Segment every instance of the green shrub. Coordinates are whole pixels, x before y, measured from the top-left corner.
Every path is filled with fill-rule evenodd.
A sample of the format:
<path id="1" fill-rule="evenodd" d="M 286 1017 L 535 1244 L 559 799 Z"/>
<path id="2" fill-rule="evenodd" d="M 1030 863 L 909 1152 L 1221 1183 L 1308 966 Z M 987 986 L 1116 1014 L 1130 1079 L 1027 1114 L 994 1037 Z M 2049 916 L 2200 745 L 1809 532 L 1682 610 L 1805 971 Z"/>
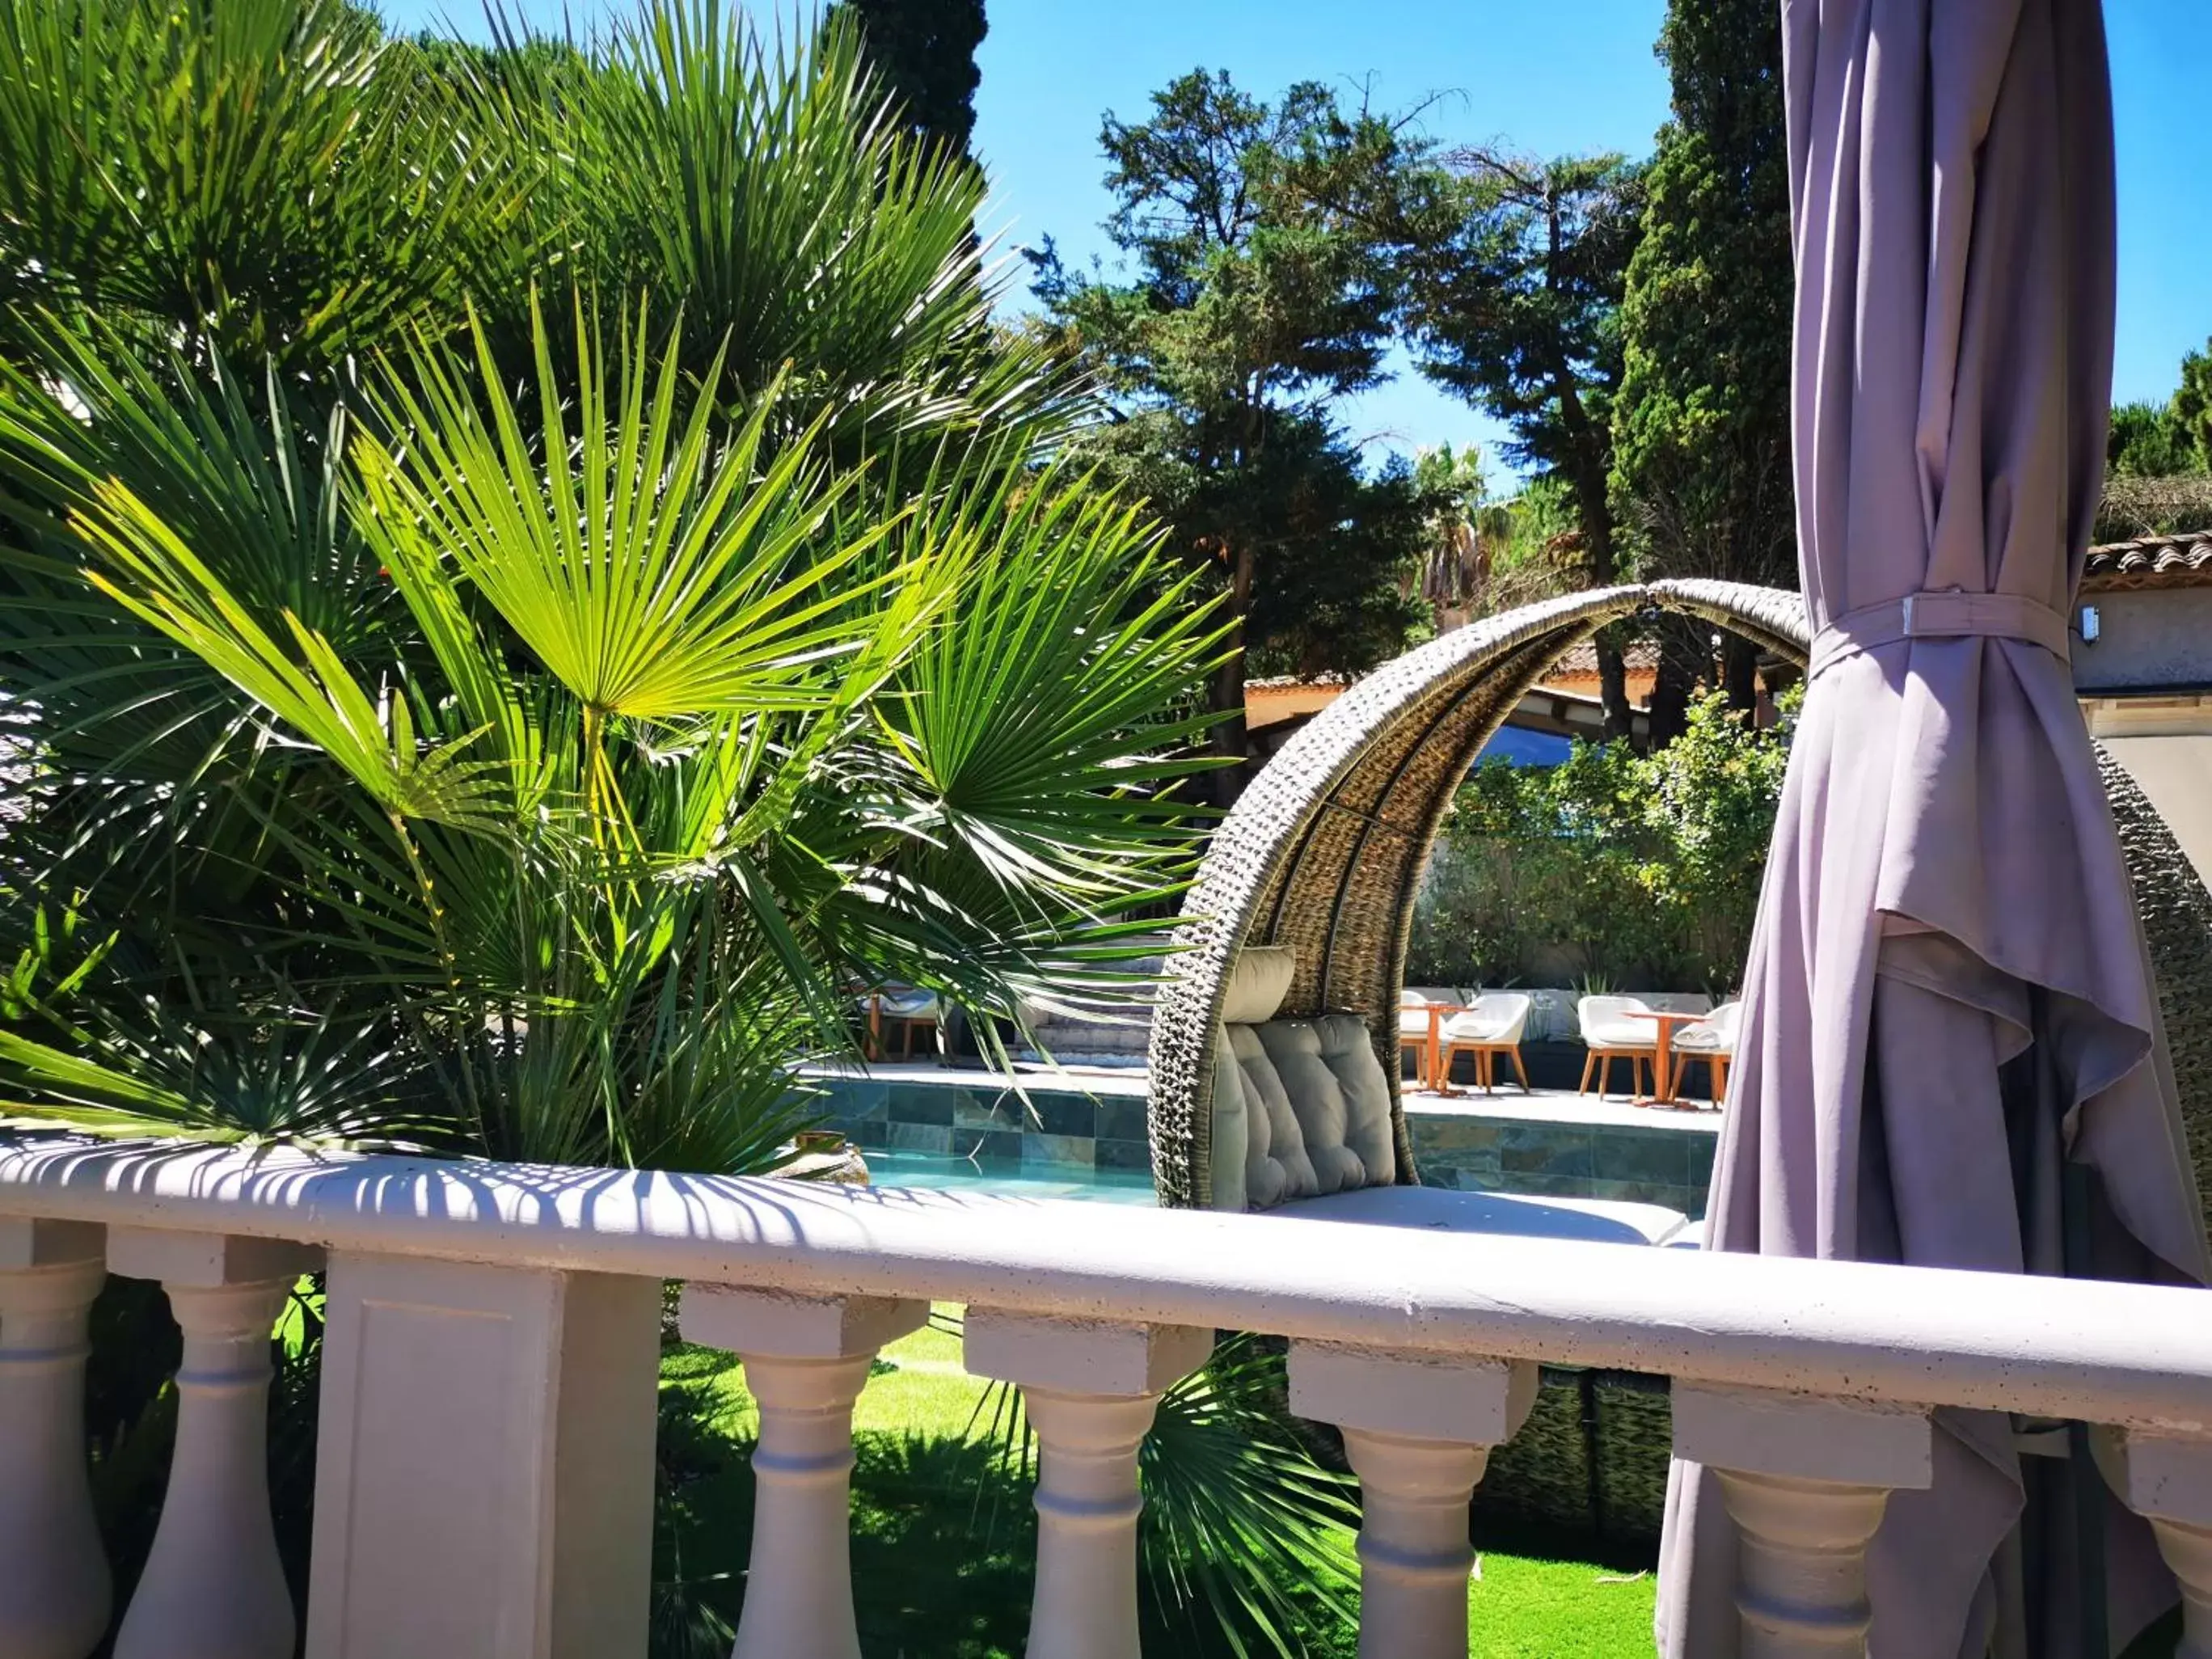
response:
<path id="1" fill-rule="evenodd" d="M 1783 781 L 1796 701 L 1785 697 L 1784 721 L 1770 730 L 1751 729 L 1717 693 L 1694 702 L 1682 737 L 1648 756 L 1621 744 L 1576 745 L 1567 763 L 1547 770 L 1488 762 L 1470 773 L 1438 845 L 1416 913 L 1406 969 L 1409 984 L 1565 984 L 1595 976 L 1619 985 L 1731 989 L 1739 984 Z"/>

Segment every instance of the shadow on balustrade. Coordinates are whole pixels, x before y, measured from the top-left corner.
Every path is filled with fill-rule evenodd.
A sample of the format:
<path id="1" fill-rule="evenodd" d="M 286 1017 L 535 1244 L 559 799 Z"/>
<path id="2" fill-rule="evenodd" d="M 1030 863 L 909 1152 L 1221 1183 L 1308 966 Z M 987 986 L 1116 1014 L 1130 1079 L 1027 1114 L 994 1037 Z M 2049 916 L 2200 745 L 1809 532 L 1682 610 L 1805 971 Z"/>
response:
<path id="1" fill-rule="evenodd" d="M 663 1238 L 726 1243 L 804 1242 L 810 1218 L 835 1215 L 842 1224 L 838 1243 L 850 1248 L 850 1219 L 881 1212 L 1020 1210 L 1053 1202 L 1006 1194 L 821 1185 L 768 1178 L 489 1163 L 480 1160 L 319 1152 L 292 1146 L 223 1147 L 42 1134 L 0 1139 L 13 1153 L 17 1175 L 51 1193 L 94 1189 L 153 1200 L 163 1196 L 235 1203 L 237 1230 L 313 1243 L 331 1243 L 335 1223 L 379 1218 L 473 1225 L 504 1221 L 542 1233 L 635 1237 L 649 1212 L 654 1233 Z M 432 1254 L 432 1240 L 394 1238 L 394 1247 Z"/>

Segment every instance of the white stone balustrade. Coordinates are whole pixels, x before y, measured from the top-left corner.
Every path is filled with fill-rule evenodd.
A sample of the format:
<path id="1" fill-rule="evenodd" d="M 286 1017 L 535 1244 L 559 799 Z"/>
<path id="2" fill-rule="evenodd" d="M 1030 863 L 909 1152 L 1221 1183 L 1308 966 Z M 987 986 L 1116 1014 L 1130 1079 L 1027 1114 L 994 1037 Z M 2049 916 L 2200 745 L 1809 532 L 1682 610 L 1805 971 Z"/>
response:
<path id="1" fill-rule="evenodd" d="M 680 1320 L 686 1340 L 734 1352 L 744 1364 L 745 1384 L 759 1408 L 759 1431 L 751 1464 L 756 1480 L 756 1516 L 745 1595 L 733 1659 L 858 1659 L 860 1652 L 852 1601 L 848 1521 L 853 1410 L 876 1353 L 884 1343 L 919 1328 L 928 1317 L 927 1302 L 869 1297 L 807 1298 L 716 1285 L 687 1286 Z"/>
<path id="2" fill-rule="evenodd" d="M 1674 1390 L 1674 1447 L 1680 1456 L 1712 1467 L 1739 1536 L 1738 1603 L 1743 1659 L 1836 1659 L 1865 1653 L 1870 1612 L 1866 1597 L 1864 1555 L 1892 1491 L 1926 1488 L 1932 1477 L 1932 1429 L 1926 1412 L 1911 1407 L 1771 1390 L 1685 1384 Z"/>
<path id="3" fill-rule="evenodd" d="M 963 1334 L 966 1364 L 977 1375 L 1017 1384 L 1038 1445 L 1038 1553 L 1027 1659 L 1138 1659 L 1137 1526 L 1142 1507 L 1137 1457 L 1162 1394 L 1204 1364 L 1215 1341 L 1211 1329 L 1049 1317 L 971 1305 Z"/>
<path id="4" fill-rule="evenodd" d="M 297 1631 L 269 1510 L 266 1433 L 272 1328 L 299 1276 L 319 1266 L 319 1253 L 283 1241 L 116 1226 L 107 1235 L 107 1266 L 119 1276 L 161 1281 L 183 1335 L 183 1358 L 176 1379 L 179 1404 L 171 1474 L 154 1543 L 117 1638 L 115 1659 L 290 1659 Z"/>
<path id="5" fill-rule="evenodd" d="M 1469 1640 L 1468 1591 L 1474 1554 L 1469 1540 L 1469 1504 L 1492 1447 L 1510 1439 L 1535 1401 L 1539 1370 L 1534 1364 L 1367 1350 L 1304 1341 L 1291 1346 L 1289 1364 L 1289 1399 L 1293 1412 L 1339 1426 L 1362 1492 L 1363 1522 L 1357 1549 L 1361 1569 L 1360 1659 L 1465 1659 Z"/>
<path id="6" fill-rule="evenodd" d="M 177 1463 L 155 1554 L 118 1650 L 198 1655 L 182 1633 L 221 1632 L 225 1654 L 276 1654 L 281 1589 L 270 1573 L 262 1419 L 268 1322 L 301 1247 L 328 1252 L 328 1304 L 307 1643 L 308 1659 L 642 1659 L 651 1570 L 653 1439 L 662 1283 L 687 1280 L 686 1329 L 743 1355 L 762 1413 L 760 1509 L 739 1659 L 854 1659 L 845 1513 L 852 1407 L 875 1348 L 938 1301 L 967 1305 L 970 1369 L 1021 1385 L 1041 1448 L 1031 1659 L 1134 1659 L 1138 1448 L 1158 1399 L 1228 1328 L 1290 1338 L 1294 1406 L 1341 1427 L 1364 1493 L 1363 1654 L 1409 1659 L 1465 1651 L 1468 1500 L 1491 1448 L 1516 1430 L 1541 1362 L 1671 1376 L 1678 1450 L 1713 1468 L 1745 1544 L 1739 1590 L 1747 1659 L 1864 1654 L 1864 1547 L 1890 1492 L 1928 1480 L 1930 1408 L 1953 1407 L 2091 1423 L 2113 1490 L 2150 1522 L 2187 1595 L 2187 1659 L 2212 1659 L 2212 1299 L 2196 1291 L 1419 1232 L 1327 1222 L 614 1171 L 527 1170 L 405 1159 L 0 1143 L 0 1652 L 14 1659 L 83 1659 L 105 1632 L 110 1591 L 86 1486 L 82 1407 L 87 1313 L 105 1270 L 161 1278 L 187 1336 Z"/>
<path id="7" fill-rule="evenodd" d="M 450 1261 L 333 1249 L 328 1279 L 307 1650 L 312 1659 L 422 1659 L 429 1654 L 483 1659 L 644 1659 L 649 1604 L 660 1297 L 659 1279 L 582 1271 L 538 1261 L 495 1267 L 471 1258 L 500 1252 L 483 1242 Z"/>
<path id="8" fill-rule="evenodd" d="M 85 1458 L 83 1399 L 88 1311 L 105 1279 L 104 1237 L 100 1226 L 0 1215 L 0 1653 L 25 1659 L 83 1659 L 106 1629 L 112 1585 L 94 1516 Z"/>
<path id="9" fill-rule="evenodd" d="M 2101 1430 L 2094 1437 L 2098 1461 L 2121 1500 L 2150 1522 L 2164 1558 L 2181 1585 L 2184 1601 L 2184 1635 L 2177 1659 L 2212 1659 L 2212 1437 L 2165 1435 L 2155 1431 Z"/>

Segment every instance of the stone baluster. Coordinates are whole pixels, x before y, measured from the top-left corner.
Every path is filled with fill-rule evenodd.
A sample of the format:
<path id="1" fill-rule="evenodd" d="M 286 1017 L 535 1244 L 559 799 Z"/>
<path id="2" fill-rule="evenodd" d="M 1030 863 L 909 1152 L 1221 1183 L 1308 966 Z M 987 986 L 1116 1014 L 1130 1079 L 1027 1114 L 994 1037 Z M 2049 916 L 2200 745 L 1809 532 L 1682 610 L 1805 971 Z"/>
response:
<path id="1" fill-rule="evenodd" d="M 1510 1439 L 1525 1419 L 1536 1395 L 1538 1375 L 1533 1364 L 1461 1359 L 1296 1341 L 1290 1353 L 1290 1405 L 1294 1413 L 1339 1426 L 1362 1491 L 1363 1523 L 1357 1548 L 1361 1568 L 1360 1659 L 1462 1659 L 1469 1646 L 1468 1588 L 1474 1558 L 1469 1539 L 1468 1507 L 1492 1447 Z"/>
<path id="2" fill-rule="evenodd" d="M 1018 1385 L 1039 1446 L 1037 1563 L 1026 1659 L 1138 1659 L 1136 1529 L 1141 1506 L 1137 1455 L 1162 1394 L 1204 1364 L 1213 1346 L 1212 1332 L 1193 1328 L 1056 1319 L 971 1307 L 965 1316 L 964 1358 L 971 1373 Z"/>
<path id="3" fill-rule="evenodd" d="M 108 1623 L 112 1588 L 92 1506 L 85 1456 L 83 1404 L 88 1311 L 105 1279 L 103 1231 L 98 1226 L 0 1217 L 0 1652 L 14 1659 L 82 1659 L 99 1642 Z"/>
<path id="4" fill-rule="evenodd" d="M 1866 1590 L 1864 1555 L 1892 1491 L 1924 1489 L 1932 1479 L 1932 1431 L 1926 1412 L 1917 1408 L 1758 1389 L 1723 1388 L 1678 1382 L 1672 1392 L 1675 1455 L 1711 1468 L 1740 1537 L 1736 1596 L 1744 1659 L 1863 1659 L 1871 1614 Z"/>
<path id="5" fill-rule="evenodd" d="M 267 1427 L 272 1331 L 297 1278 L 319 1265 L 319 1253 L 281 1241 L 118 1227 L 108 1237 L 108 1266 L 119 1276 L 160 1280 L 183 1335 L 183 1358 L 176 1377 L 179 1408 L 170 1477 L 152 1548 L 117 1638 L 116 1659 L 290 1659 L 297 1633 L 294 1611 L 276 1544 L 267 1486 Z"/>
<path id="6" fill-rule="evenodd" d="M 744 1364 L 745 1385 L 759 1407 L 759 1434 L 752 1461 L 756 1483 L 755 1522 L 745 1593 L 733 1659 L 859 1659 L 860 1650 L 851 1589 L 849 1507 L 853 1411 L 877 1351 L 885 1343 L 920 1328 L 928 1315 L 922 1301 L 862 1297 L 808 1298 L 719 1285 L 691 1285 L 685 1289 L 681 1319 L 686 1340 L 736 1352 Z"/>
<path id="7" fill-rule="evenodd" d="M 2180 1583 L 2184 1607 L 2184 1632 L 2177 1659 L 2212 1659 L 2212 1438 L 2100 1428 L 2092 1437 L 2099 1464 L 2124 1503 L 2149 1521 L 2166 1562 Z"/>

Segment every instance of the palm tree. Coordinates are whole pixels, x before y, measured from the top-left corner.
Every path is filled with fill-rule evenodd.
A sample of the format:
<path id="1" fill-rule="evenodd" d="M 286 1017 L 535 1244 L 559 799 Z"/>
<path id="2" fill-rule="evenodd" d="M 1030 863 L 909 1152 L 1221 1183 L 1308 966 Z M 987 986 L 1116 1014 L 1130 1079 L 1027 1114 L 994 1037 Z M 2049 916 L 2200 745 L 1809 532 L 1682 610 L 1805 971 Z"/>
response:
<path id="1" fill-rule="evenodd" d="M 868 82 L 849 28 L 766 47 L 711 0 L 650 0 L 596 40 L 393 41 L 344 0 L 0 0 L 0 1119 L 114 1134 L 306 1142 L 726 1172 L 767 1170 L 807 1115 L 803 1062 L 850 1051 L 849 988 L 904 979 L 995 1020 L 1122 1000 L 1204 827 L 1183 787 L 1204 761 L 1204 687 L 1225 639 L 1144 515 L 1056 456 L 1088 405 L 1031 343 L 993 325 L 994 278 L 971 231 L 986 186 L 976 168 L 914 137 Z M 1182 1437 L 1154 1510 L 1162 1584 L 1264 1631 L 1280 1612 L 1243 1563 L 1331 1523 L 1336 1487 L 1258 1431 L 1225 1364 L 1164 1417 Z"/>
<path id="2" fill-rule="evenodd" d="M 1416 575 L 1421 598 L 1430 605 L 1433 630 L 1442 633 L 1523 601 L 1517 598 L 1501 600 L 1501 592 L 1518 593 L 1527 586 L 1523 561 L 1515 561 L 1516 522 L 1513 502 L 1490 496 L 1478 449 L 1471 447 L 1456 453 L 1449 444 L 1420 452 L 1414 470 L 1415 486 L 1430 502 L 1427 540 Z"/>
<path id="3" fill-rule="evenodd" d="M 980 185 L 885 118 L 846 32 L 775 58 L 709 6 L 648 8 L 593 49 L 447 58 L 380 42 L 352 9 L 319 0 L 228 0 L 220 8 L 86 4 L 70 29 L 30 0 L 0 13 L 27 67 L 0 82 L 0 118 L 75 133 L 0 178 L 9 267 L 38 274 L 0 330 L 0 472 L 13 503 L 2 673 L 22 749 L 3 863 L 19 1019 L 0 1041 L 23 1110 L 90 1127 L 424 1143 L 541 1159 L 760 1168 L 798 1120 L 793 1067 L 848 1045 L 845 983 L 896 975 L 992 1014 L 1113 994 L 1127 927 L 1177 878 L 1194 822 L 1176 800 L 1218 631 L 1158 565 L 1149 526 L 1044 455 L 1073 399 L 992 328 L 969 228 Z M 144 180 L 173 179 L 210 130 L 220 150 L 258 153 L 319 131 L 324 186 L 372 228 L 420 190 L 395 132 L 463 184 L 418 271 L 351 277 L 356 240 L 263 226 L 235 192 L 273 182 L 260 166 L 199 183 L 199 234 L 110 259 L 137 234 Z M 97 63 L 175 66 L 179 126 L 109 90 Z M 230 278 L 271 240 L 291 259 L 284 282 Z"/>

